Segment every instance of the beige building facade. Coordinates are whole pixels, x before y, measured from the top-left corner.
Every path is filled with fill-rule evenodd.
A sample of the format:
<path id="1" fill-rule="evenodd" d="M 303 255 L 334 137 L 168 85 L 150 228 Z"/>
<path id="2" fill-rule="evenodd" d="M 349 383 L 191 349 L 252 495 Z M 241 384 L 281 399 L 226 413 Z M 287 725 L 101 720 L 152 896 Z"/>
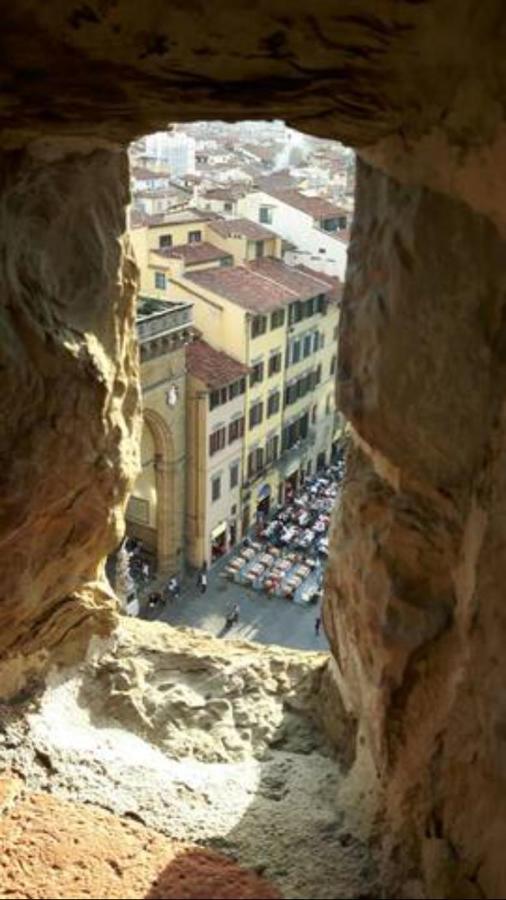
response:
<path id="1" fill-rule="evenodd" d="M 143 427 L 141 445 L 141 471 L 134 486 L 127 509 L 127 534 L 139 539 L 155 558 L 157 570 L 160 574 L 172 574 L 181 570 L 184 562 L 184 552 L 186 444 L 186 368 L 185 347 L 192 335 L 192 315 L 191 304 L 165 302 L 141 296 L 138 305 L 137 327 L 140 346 L 143 413 Z"/>

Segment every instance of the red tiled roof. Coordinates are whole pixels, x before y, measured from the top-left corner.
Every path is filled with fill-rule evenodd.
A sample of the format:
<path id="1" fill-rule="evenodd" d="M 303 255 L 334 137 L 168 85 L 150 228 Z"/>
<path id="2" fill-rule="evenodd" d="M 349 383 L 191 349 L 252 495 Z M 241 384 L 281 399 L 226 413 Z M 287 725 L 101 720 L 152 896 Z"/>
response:
<path id="1" fill-rule="evenodd" d="M 243 183 L 242 185 L 230 185 L 226 187 L 221 187 L 211 188 L 204 192 L 203 196 L 207 199 L 214 199 L 228 201 L 232 201 L 246 194 L 248 190 Z"/>
<path id="2" fill-rule="evenodd" d="M 320 294 L 328 292 L 328 283 L 315 272 L 310 274 L 297 267 L 288 266 L 280 260 L 270 257 L 265 257 L 249 262 L 249 268 L 267 279 L 292 291 L 296 299 L 305 300 Z"/>
<path id="3" fill-rule="evenodd" d="M 317 271 L 303 264 L 299 264 L 295 268 L 300 270 L 313 277 L 325 282 L 331 288 L 331 292 L 327 294 L 328 299 L 336 301 L 340 304 L 342 297 L 343 284 L 338 276 L 331 276 Z"/>
<path id="4" fill-rule="evenodd" d="M 158 180 L 162 179 L 165 180 L 169 177 L 167 173 L 163 173 L 155 171 L 143 166 L 132 166 L 132 174 L 135 179 L 142 180 Z"/>
<path id="5" fill-rule="evenodd" d="M 210 229 L 224 237 L 233 237 L 237 236 L 244 237 L 251 240 L 265 240 L 273 238 L 277 236 L 274 232 L 260 224 L 252 221 L 246 218 L 234 218 L 236 219 L 218 220 L 209 225 Z"/>
<path id="6" fill-rule="evenodd" d="M 147 216 L 147 224 L 151 226 L 185 224 L 189 224 L 195 222 L 204 222 L 214 218 L 215 214 L 211 212 L 203 212 L 192 207 L 188 207 L 175 212 L 166 212 Z"/>
<path id="7" fill-rule="evenodd" d="M 269 193 L 283 202 L 306 213 L 315 219 L 331 218 L 337 216 L 348 215 L 348 211 L 338 206 L 321 197 L 309 197 L 296 190 L 271 190 Z"/>
<path id="8" fill-rule="evenodd" d="M 220 269 L 209 269 L 185 275 L 186 279 L 230 300 L 238 305 L 255 313 L 266 313 L 297 300 L 304 300 L 323 293 L 329 293 L 329 283 L 313 274 L 309 275 L 298 268 L 288 266 L 280 260 L 269 257 L 265 257 L 251 262 L 246 265 Z"/>
<path id="9" fill-rule="evenodd" d="M 249 368 L 223 352 L 213 348 L 202 339 L 197 339 L 186 346 L 186 356 L 188 372 L 202 381 L 209 387 L 213 389 L 223 386 L 232 382 L 247 374 Z"/>
<path id="10" fill-rule="evenodd" d="M 178 258 L 183 259 L 187 266 L 222 259 L 233 259 L 231 254 L 207 241 L 202 241 L 178 245 L 168 248 L 156 249 L 156 254 L 165 258 Z"/>
<path id="11" fill-rule="evenodd" d="M 245 309 L 258 313 L 265 313 L 283 306 L 297 298 L 293 291 L 266 278 L 256 273 L 246 266 L 238 266 L 227 268 L 216 268 L 185 274 L 185 279 L 230 300 Z"/>

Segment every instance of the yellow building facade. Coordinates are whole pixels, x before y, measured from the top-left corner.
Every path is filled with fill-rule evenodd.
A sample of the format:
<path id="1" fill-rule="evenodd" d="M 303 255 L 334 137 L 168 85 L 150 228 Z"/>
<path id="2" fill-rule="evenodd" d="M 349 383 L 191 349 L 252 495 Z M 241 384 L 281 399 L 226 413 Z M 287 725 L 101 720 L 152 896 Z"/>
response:
<path id="1" fill-rule="evenodd" d="M 197 339 L 186 347 L 187 371 L 186 418 L 187 438 L 187 473 L 186 533 L 187 559 L 191 566 L 200 567 L 205 562 L 210 565 L 236 544 L 241 534 L 240 518 L 244 431 L 245 427 L 244 402 L 248 369 L 224 353 L 213 348 L 205 341 Z"/>
<path id="2" fill-rule="evenodd" d="M 213 562 L 213 544 L 218 540 L 230 547 L 261 516 L 285 501 L 287 492 L 299 485 L 302 478 L 329 463 L 335 432 L 335 397 L 337 330 L 339 314 L 339 282 L 306 268 L 286 266 L 281 260 L 281 240 L 262 226 L 245 220 L 218 220 L 186 209 L 186 220 L 162 224 L 138 229 L 135 241 L 145 248 L 137 253 L 141 270 L 141 286 L 159 284 L 153 295 L 192 305 L 194 331 L 210 349 L 245 367 L 244 389 L 229 408 L 210 410 L 211 377 L 187 370 L 186 431 L 187 454 L 186 541 L 188 559 L 191 565 Z M 209 458 L 209 440 L 213 429 L 228 429 L 228 414 L 244 418 L 244 433 L 229 459 L 228 442 Z M 231 464 L 238 466 L 240 485 L 234 485 L 234 495 L 213 498 L 213 477 L 226 484 Z M 147 436 L 142 457 L 148 461 L 154 453 Z M 199 229 L 199 240 L 188 239 Z"/>

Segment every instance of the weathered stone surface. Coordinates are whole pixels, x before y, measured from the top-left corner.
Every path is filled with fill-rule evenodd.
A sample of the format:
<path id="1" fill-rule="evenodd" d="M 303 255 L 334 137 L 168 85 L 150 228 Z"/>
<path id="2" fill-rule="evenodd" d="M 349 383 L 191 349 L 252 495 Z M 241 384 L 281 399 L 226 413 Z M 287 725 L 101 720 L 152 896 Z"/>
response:
<path id="1" fill-rule="evenodd" d="M 308 753 L 325 747 L 325 741 L 316 724 L 320 718 L 318 692 L 327 654 L 306 653 L 273 647 L 266 648 L 239 642 L 224 642 L 190 629 L 174 629 L 167 626 L 133 620 L 122 622 L 112 650 L 84 668 L 80 701 L 91 713 L 95 722 L 114 721 L 142 736 L 177 759 L 190 756 L 209 762 L 239 760 L 253 756 L 261 758 L 271 745 L 290 751 Z"/>
<path id="2" fill-rule="evenodd" d="M 108 633 L 114 626 L 116 602 L 103 576 L 103 558 L 117 543 L 122 532 L 122 508 L 137 465 L 138 412 L 137 355 L 132 329 L 137 271 L 123 238 L 128 187 L 126 156 L 120 152 L 96 151 L 68 154 L 63 147 L 54 147 L 41 159 L 28 151 L 5 153 L 1 160 L 0 223 L 2 300 L 0 310 L 3 339 L 0 349 L 0 366 L 2 370 L 0 458 L 0 555 L 2 575 L 0 607 L 0 654 L 10 661 L 1 668 L 0 692 L 12 692 L 27 666 L 37 671 L 47 654 L 57 654 L 61 646 L 67 660 L 76 641 L 85 646 L 92 633 Z"/>
<path id="3" fill-rule="evenodd" d="M 506 676 L 499 647 L 502 631 L 505 483 L 504 471 L 506 372 L 504 337 L 506 270 L 504 244 L 495 226 L 460 203 L 423 189 L 409 190 L 375 170 L 362 166 L 340 341 L 340 403 L 355 429 L 342 501 L 335 517 L 327 582 L 325 620 L 337 663 L 338 681 L 346 706 L 354 710 L 364 725 L 387 790 L 387 822 L 402 836 L 388 848 L 397 861 L 418 858 L 422 864 L 432 856 L 420 853 L 425 838 L 445 843 L 452 867 L 446 867 L 444 897 L 451 879 L 468 879 L 488 896 L 500 896 L 506 881 L 502 858 L 495 850 L 504 835 L 506 812 L 503 802 L 502 721 L 499 681 Z"/>
<path id="4" fill-rule="evenodd" d="M 100 560 L 121 532 L 121 508 L 136 461 L 135 362 L 131 341 L 134 274 L 122 241 L 127 175 L 117 144 L 176 119 L 282 115 L 298 127 L 359 146 L 365 158 L 393 176 L 389 179 L 362 166 L 341 346 L 341 401 L 356 430 L 341 512 L 335 524 L 325 617 L 337 662 L 324 690 L 336 679 L 360 739 L 368 741 L 387 787 L 386 822 L 403 837 L 388 848 L 411 886 L 413 860 L 426 868 L 430 892 L 457 896 L 473 887 L 491 897 L 504 895 L 504 636 L 505 427 L 504 250 L 494 225 L 505 234 L 503 6 L 497 0 L 417 2 L 322 0 L 312 9 L 306 3 L 258 2 L 247 13 L 229 0 L 209 4 L 45 3 L 23 0 L 4 12 L 0 55 L 2 148 L 0 204 L 3 303 L 0 565 L 4 579 L 0 612 L 1 690 L 11 693 L 61 650 L 68 660 L 91 632 L 108 632 L 114 619 L 113 602 L 104 597 Z M 152 730 L 156 719 L 142 697 L 127 701 Z M 124 675 L 122 662 L 110 680 Z M 118 706 L 128 704 L 119 687 Z"/>
<path id="5" fill-rule="evenodd" d="M 75 898 L 164 898 L 239 898 L 265 898 L 269 900 L 280 897 L 276 888 L 253 872 L 249 872 L 217 853 L 171 840 L 139 824 L 122 820 L 108 812 L 97 808 L 70 803 L 46 795 L 30 794 L 24 797 L 16 796 L 20 789 L 19 782 L 13 779 L 10 805 L 0 821 L 0 897 Z"/>
<path id="6" fill-rule="evenodd" d="M 34 793 L 50 793 L 62 799 L 97 805 L 130 821 L 135 820 L 173 839 L 222 852 L 246 868 L 259 871 L 288 898 L 377 896 L 374 826 L 377 798 L 375 772 L 365 757 L 349 771 L 354 745 L 336 711 L 335 695 L 328 692 L 324 702 L 342 750 L 337 759 L 315 715 L 325 688 L 318 688 L 324 663 L 323 654 L 302 654 L 252 644 L 221 641 L 200 632 L 173 629 L 163 623 L 140 623 L 122 618 L 115 648 L 109 645 L 103 657 L 69 671 L 52 673 L 45 691 L 23 704 L 0 705 L 0 771 L 15 768 Z M 0 780 L 0 804 L 11 805 L 17 792 Z M 111 847 L 110 859 L 116 864 L 115 850 Z M 24 860 L 24 845 L 18 855 Z"/>

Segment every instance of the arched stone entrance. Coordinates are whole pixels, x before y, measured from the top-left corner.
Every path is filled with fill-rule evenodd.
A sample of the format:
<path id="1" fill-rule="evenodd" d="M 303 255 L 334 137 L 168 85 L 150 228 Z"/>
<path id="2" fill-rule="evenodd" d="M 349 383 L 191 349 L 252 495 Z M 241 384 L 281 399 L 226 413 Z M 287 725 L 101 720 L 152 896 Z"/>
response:
<path id="1" fill-rule="evenodd" d="M 156 544 L 158 573 L 166 573 L 175 565 L 174 492 L 174 448 L 172 436 L 169 427 L 164 421 L 160 414 L 149 408 L 144 408 L 144 422 L 153 437 L 155 450 L 156 498 Z"/>

